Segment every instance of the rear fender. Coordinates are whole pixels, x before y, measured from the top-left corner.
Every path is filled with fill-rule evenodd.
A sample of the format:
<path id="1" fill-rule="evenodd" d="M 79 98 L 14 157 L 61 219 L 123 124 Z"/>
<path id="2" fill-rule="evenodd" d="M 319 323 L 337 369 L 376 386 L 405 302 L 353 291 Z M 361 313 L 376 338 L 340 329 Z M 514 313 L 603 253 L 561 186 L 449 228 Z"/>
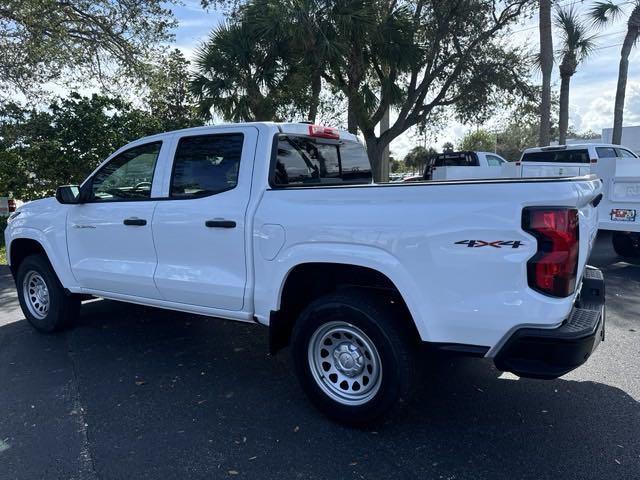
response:
<path id="1" fill-rule="evenodd" d="M 402 297 L 413 319 L 415 325 L 422 339 L 427 340 L 427 328 L 419 306 L 422 302 L 422 312 L 425 308 L 426 298 L 417 299 L 414 293 L 420 291 L 400 262 L 391 254 L 381 249 L 371 246 L 353 245 L 338 243 L 314 243 L 295 244 L 280 253 L 277 259 L 272 262 L 261 262 L 256 267 L 256 292 L 255 296 L 256 316 L 261 323 L 268 324 L 270 312 L 279 310 L 284 286 L 289 275 L 296 266 L 309 263 L 332 263 L 364 267 L 375 270 L 384 275 L 392 282 Z"/>

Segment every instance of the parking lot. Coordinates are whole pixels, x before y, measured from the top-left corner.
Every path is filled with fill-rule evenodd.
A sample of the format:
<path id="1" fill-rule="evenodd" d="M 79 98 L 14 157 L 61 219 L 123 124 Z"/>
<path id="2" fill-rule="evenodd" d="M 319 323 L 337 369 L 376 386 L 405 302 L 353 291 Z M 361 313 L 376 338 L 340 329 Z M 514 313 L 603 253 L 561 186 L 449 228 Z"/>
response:
<path id="1" fill-rule="evenodd" d="M 607 338 L 586 365 L 556 381 L 528 380 L 502 374 L 483 360 L 423 357 L 431 366 L 415 399 L 400 416 L 365 429 L 350 429 L 327 421 L 309 404 L 295 381 L 286 351 L 273 358 L 267 354 L 267 332 L 264 328 L 108 301 L 91 301 L 83 306 L 81 322 L 75 329 L 56 336 L 35 333 L 22 317 L 7 267 L 0 272 L 0 478 L 48 478 L 109 479 L 132 478 L 299 478 L 310 479 L 375 478 L 496 479 L 547 478 L 640 479 L 640 264 L 623 263 L 612 251 L 608 235 L 600 236 L 591 263 L 603 269 L 607 283 Z"/>

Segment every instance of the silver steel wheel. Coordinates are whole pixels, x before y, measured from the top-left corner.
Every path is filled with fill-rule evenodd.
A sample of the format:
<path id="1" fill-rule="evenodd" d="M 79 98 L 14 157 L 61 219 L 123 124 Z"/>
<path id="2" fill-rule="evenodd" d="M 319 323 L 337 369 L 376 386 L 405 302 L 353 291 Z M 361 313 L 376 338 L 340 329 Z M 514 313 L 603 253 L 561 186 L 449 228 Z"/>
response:
<path id="1" fill-rule="evenodd" d="M 312 336 L 308 348 L 308 360 L 311 372 L 317 384 L 330 398 L 344 405 L 361 405 L 374 397 L 379 390 L 382 378 L 381 362 L 377 349 L 372 341 L 364 332 L 354 325 L 344 322 L 330 322 L 319 327 Z"/>
<path id="2" fill-rule="evenodd" d="M 28 309 L 31 314 L 38 319 L 44 319 L 48 314 L 50 303 L 49 291 L 46 283 L 41 275 L 35 271 L 29 271 L 26 275 L 23 282 L 23 293 L 25 302 Z"/>

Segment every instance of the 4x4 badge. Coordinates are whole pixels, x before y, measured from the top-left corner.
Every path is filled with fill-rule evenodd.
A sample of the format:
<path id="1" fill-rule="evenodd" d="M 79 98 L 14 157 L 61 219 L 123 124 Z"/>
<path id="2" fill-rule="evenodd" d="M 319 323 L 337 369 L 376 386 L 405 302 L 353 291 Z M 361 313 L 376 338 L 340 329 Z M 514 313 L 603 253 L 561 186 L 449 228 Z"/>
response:
<path id="1" fill-rule="evenodd" d="M 484 247 L 487 246 L 495 248 L 510 247 L 515 249 L 521 246 L 525 245 L 525 243 L 521 241 L 506 241 L 498 240 L 494 241 L 474 240 L 463 240 L 455 242 L 455 244 L 460 245 L 466 245 L 467 247 L 474 248 Z"/>

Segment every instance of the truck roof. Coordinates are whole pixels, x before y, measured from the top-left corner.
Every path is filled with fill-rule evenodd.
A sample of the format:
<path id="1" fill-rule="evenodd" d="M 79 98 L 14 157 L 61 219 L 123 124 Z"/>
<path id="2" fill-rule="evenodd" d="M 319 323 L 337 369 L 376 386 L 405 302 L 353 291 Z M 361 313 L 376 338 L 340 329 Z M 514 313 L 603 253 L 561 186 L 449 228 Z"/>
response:
<path id="1" fill-rule="evenodd" d="M 207 125 L 176 130 L 163 132 L 138 139 L 130 143 L 141 143 L 145 141 L 177 133 L 199 133 L 227 127 L 252 126 L 259 126 L 276 127 L 282 133 L 300 135 L 308 135 L 310 126 L 315 124 L 308 122 L 271 122 L 263 121 L 261 122 L 250 122 L 228 123 L 223 123 L 212 125 Z M 352 141 L 359 142 L 357 136 L 344 130 L 333 127 L 326 127 L 334 129 L 339 134 L 340 140 Z"/>
<path id="2" fill-rule="evenodd" d="M 553 146 L 537 147 L 533 147 L 525 149 L 522 153 L 541 152 L 545 151 L 564 150 L 570 150 L 583 149 L 591 147 L 598 148 L 602 147 L 619 148 L 627 148 L 623 146 L 607 143 L 584 143 L 582 144 L 558 145 Z"/>

